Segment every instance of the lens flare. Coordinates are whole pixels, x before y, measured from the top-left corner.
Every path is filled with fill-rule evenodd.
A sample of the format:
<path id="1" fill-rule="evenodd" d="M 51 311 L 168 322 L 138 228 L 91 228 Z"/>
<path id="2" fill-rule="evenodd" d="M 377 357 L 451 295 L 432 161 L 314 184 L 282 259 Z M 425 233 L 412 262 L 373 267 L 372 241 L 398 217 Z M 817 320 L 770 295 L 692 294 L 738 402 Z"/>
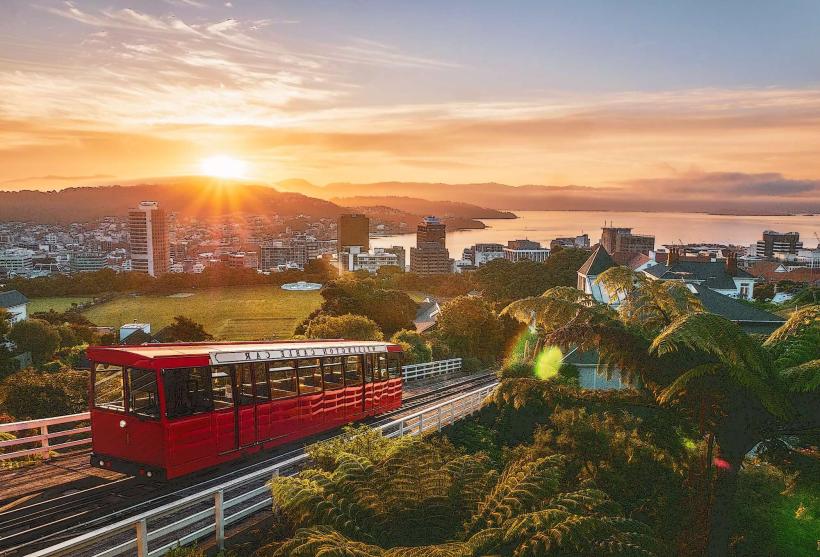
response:
<path id="1" fill-rule="evenodd" d="M 535 361 L 534 369 L 536 377 L 542 380 L 548 380 L 553 378 L 557 375 L 562 364 L 563 354 L 561 350 L 556 346 L 549 346 L 540 352 Z"/>

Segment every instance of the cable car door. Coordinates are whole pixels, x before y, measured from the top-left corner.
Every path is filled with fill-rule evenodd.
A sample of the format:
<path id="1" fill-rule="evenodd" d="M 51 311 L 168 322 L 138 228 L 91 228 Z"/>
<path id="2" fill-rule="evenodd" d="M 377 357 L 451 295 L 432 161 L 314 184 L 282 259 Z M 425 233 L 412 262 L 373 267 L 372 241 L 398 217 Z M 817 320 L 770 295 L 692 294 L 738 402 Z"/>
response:
<path id="1" fill-rule="evenodd" d="M 372 359 L 372 355 L 366 354 L 362 356 L 364 367 L 364 397 L 363 401 L 365 414 L 370 414 L 374 412 L 376 407 L 375 399 L 376 393 L 376 382 L 378 379 L 378 371 Z"/>
<path id="2" fill-rule="evenodd" d="M 257 421 L 254 391 L 254 366 L 248 362 L 232 366 L 232 376 L 236 402 L 235 411 L 235 430 L 239 448 L 255 444 L 257 440 Z"/>

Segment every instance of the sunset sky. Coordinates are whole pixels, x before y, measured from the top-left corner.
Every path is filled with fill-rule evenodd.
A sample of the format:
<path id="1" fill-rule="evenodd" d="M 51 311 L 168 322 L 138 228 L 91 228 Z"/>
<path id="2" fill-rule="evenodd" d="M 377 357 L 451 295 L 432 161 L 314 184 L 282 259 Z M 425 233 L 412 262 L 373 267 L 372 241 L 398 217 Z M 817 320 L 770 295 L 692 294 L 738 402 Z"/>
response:
<path id="1" fill-rule="evenodd" d="M 820 1 L 591 2 L 357 1 L 144 0 L 137 2 L 82 0 L 1 0 L 0 11 L 0 189 L 55 187 L 201 172 L 203 158 L 226 157 L 242 160 L 247 177 L 271 182 L 298 177 L 315 183 L 388 180 L 598 186 L 647 185 L 687 196 L 687 188 L 720 187 L 722 176 L 745 183 L 758 195 L 820 196 Z"/>

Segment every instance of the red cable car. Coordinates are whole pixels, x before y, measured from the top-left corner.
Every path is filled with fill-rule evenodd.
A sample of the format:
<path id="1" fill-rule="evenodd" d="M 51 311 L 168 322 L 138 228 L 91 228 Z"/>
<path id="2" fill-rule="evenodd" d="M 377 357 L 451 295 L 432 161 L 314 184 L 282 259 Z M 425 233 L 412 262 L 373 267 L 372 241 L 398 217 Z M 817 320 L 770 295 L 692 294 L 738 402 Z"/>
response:
<path id="1" fill-rule="evenodd" d="M 92 465 L 152 479 L 172 479 L 360 419 L 401 407 L 402 394 L 401 346 L 378 341 L 308 340 L 279 342 L 238 343 L 154 344 L 135 346 L 89 347 L 87 352 L 92 365 L 91 395 Z"/>

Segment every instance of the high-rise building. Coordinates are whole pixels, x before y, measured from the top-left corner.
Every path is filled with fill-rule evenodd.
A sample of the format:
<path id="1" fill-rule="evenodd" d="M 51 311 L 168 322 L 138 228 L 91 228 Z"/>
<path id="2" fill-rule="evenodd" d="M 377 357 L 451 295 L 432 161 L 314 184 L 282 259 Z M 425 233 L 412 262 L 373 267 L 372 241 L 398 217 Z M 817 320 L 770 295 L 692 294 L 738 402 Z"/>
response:
<path id="1" fill-rule="evenodd" d="M 783 233 L 770 230 L 763 231 L 762 239 L 756 243 L 756 255 L 764 257 L 775 257 L 776 254 L 797 254 L 798 250 L 803 249 L 803 243 L 800 241 L 798 232 L 789 232 Z"/>
<path id="2" fill-rule="evenodd" d="M 647 254 L 655 248 L 655 237 L 651 235 L 640 235 L 632 234 L 632 228 L 608 227 L 602 227 L 602 234 L 600 243 L 609 254 L 613 254 L 617 252 L 626 253 L 643 253 Z"/>
<path id="3" fill-rule="evenodd" d="M 159 207 L 157 202 L 151 201 L 142 201 L 137 208 L 129 210 L 129 227 L 131 262 L 131 269 L 136 272 L 146 273 L 152 276 L 157 276 L 168 272 L 170 263 L 168 224 L 165 211 Z"/>
<path id="4" fill-rule="evenodd" d="M 341 252 L 352 246 L 359 246 L 363 252 L 367 252 L 370 248 L 369 241 L 369 218 L 362 214 L 344 214 L 339 217 L 337 227 L 337 234 L 338 238 L 337 247 L 338 251 Z"/>
<path id="5" fill-rule="evenodd" d="M 417 248 L 424 244 L 431 243 L 439 244 L 443 249 L 446 245 L 446 225 L 437 218 L 433 216 L 426 216 L 417 228 Z"/>
<path id="6" fill-rule="evenodd" d="M 440 222 L 436 217 L 428 216 L 417 227 L 417 246 L 410 249 L 410 271 L 422 275 L 444 274 L 452 272 L 453 263 L 446 248 L 446 225 Z"/>

